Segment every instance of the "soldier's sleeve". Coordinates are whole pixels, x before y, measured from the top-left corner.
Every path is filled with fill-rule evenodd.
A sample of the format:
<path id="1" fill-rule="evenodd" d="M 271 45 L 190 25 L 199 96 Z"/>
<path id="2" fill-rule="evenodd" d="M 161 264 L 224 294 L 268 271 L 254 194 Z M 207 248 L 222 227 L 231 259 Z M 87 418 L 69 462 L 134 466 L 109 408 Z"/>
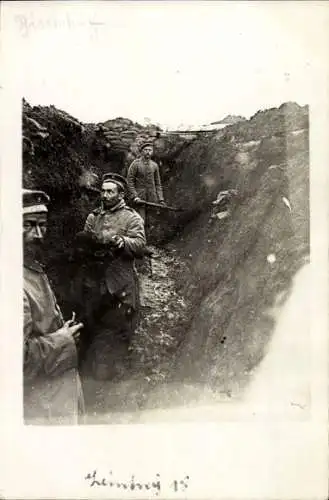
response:
<path id="1" fill-rule="evenodd" d="M 124 240 L 124 251 L 128 254 L 134 256 L 142 255 L 145 248 L 146 242 L 144 224 L 143 220 L 138 213 L 131 213 L 130 215 L 128 226 L 124 236 L 122 236 Z"/>
<path id="2" fill-rule="evenodd" d="M 127 176 L 128 194 L 131 199 L 138 197 L 138 194 L 135 187 L 135 183 L 137 170 L 137 165 L 135 161 L 133 161 L 130 166 L 128 170 Z"/>
<path id="3" fill-rule="evenodd" d="M 155 169 L 154 176 L 155 184 L 157 195 L 159 201 L 164 201 L 161 179 L 158 165 L 156 163 L 155 165 Z"/>
<path id="4" fill-rule="evenodd" d="M 39 375 L 43 375 L 54 376 L 59 375 L 70 369 L 77 367 L 77 350 L 72 336 L 63 331 L 59 330 L 46 336 L 34 336 L 32 316 L 29 300 L 24 292 L 24 330 L 23 353 L 23 363 L 24 379 L 27 381 L 32 381 Z"/>

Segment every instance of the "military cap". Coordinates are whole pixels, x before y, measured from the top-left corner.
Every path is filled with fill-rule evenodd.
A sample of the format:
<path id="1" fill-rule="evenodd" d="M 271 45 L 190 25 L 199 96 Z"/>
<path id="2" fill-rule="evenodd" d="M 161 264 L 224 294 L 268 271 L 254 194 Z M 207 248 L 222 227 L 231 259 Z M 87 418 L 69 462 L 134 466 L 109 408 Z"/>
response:
<path id="1" fill-rule="evenodd" d="M 153 149 L 153 143 L 149 141 L 144 143 L 140 146 L 140 151 L 141 151 L 147 147 L 152 147 Z"/>
<path id="2" fill-rule="evenodd" d="M 38 213 L 47 212 L 47 205 L 49 204 L 50 200 L 49 196 L 44 192 L 39 190 L 35 190 L 23 189 L 23 214 L 34 213 Z"/>
<path id="3" fill-rule="evenodd" d="M 125 178 L 119 174 L 115 173 L 106 173 L 105 175 L 104 173 L 102 180 L 102 184 L 104 184 L 106 182 L 112 182 L 116 184 L 122 188 L 124 191 L 127 187 L 127 182 Z"/>

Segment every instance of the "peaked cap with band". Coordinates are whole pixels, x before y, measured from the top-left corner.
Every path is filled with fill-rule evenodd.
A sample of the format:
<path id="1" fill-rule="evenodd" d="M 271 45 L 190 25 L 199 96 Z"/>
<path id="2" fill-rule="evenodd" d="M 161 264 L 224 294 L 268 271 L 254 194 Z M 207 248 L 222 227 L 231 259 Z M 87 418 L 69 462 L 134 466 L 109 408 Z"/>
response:
<path id="1" fill-rule="evenodd" d="M 35 190 L 23 189 L 22 198 L 23 196 L 23 214 L 38 213 L 48 212 L 47 206 L 50 202 L 50 197 L 44 192 L 40 190 Z"/>
<path id="2" fill-rule="evenodd" d="M 103 174 L 102 183 L 103 184 L 107 182 L 111 182 L 116 184 L 119 186 L 125 191 L 127 187 L 127 182 L 125 178 L 119 174 L 115 173 L 108 173 L 104 175 Z"/>
<path id="3" fill-rule="evenodd" d="M 140 151 L 142 151 L 147 147 L 152 147 L 153 149 L 153 143 L 149 141 L 144 143 L 140 146 Z"/>

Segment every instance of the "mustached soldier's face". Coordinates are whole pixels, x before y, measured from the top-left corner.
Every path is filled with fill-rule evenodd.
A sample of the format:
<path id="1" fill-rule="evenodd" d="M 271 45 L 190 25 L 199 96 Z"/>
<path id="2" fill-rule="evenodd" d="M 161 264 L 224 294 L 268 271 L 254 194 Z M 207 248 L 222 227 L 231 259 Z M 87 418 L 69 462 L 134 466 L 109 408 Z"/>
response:
<path id="1" fill-rule="evenodd" d="M 142 151 L 142 153 L 143 157 L 148 158 L 150 158 L 153 154 L 153 148 L 150 146 L 146 146 Z"/>
<path id="2" fill-rule="evenodd" d="M 43 244 L 47 229 L 47 213 L 36 213 L 32 214 L 23 214 L 23 240 L 24 252 L 29 254 L 33 256 L 37 256 Z"/>
<path id="3" fill-rule="evenodd" d="M 44 213 L 36 213 L 32 214 L 23 214 L 23 239 L 26 244 L 31 242 L 43 240 L 47 230 L 47 215 Z"/>
<path id="4" fill-rule="evenodd" d="M 110 182 L 105 182 L 102 187 L 101 196 L 102 202 L 105 208 L 111 208 L 115 206 L 123 197 L 123 193 L 120 190 L 117 184 Z"/>

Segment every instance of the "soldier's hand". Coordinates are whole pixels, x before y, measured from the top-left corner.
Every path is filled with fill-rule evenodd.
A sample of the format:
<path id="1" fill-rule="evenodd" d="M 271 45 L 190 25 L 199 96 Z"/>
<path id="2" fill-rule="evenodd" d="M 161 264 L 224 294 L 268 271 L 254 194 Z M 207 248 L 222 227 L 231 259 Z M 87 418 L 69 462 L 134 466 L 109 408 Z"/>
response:
<path id="1" fill-rule="evenodd" d="M 71 326 L 67 326 L 66 329 L 67 333 L 72 336 L 75 342 L 78 343 L 80 336 L 80 331 L 83 327 L 84 326 L 83 323 L 79 322 L 81 323 L 77 323 Z"/>
<path id="2" fill-rule="evenodd" d="M 166 205 L 166 202 L 163 200 L 162 200 L 158 202 L 160 203 L 158 204 L 165 205 Z"/>
<path id="3" fill-rule="evenodd" d="M 71 326 L 70 328 L 70 332 L 72 336 L 76 343 L 79 341 L 80 337 L 80 331 L 83 327 L 84 326 L 81 322 Z"/>
<path id="4" fill-rule="evenodd" d="M 113 243 L 116 248 L 120 249 L 124 247 L 124 241 L 122 237 L 118 235 L 114 235 L 112 238 Z"/>
<path id="5" fill-rule="evenodd" d="M 77 323 L 75 318 L 75 314 L 73 311 L 72 317 L 71 319 L 65 322 L 63 327 L 63 331 L 66 331 L 67 334 L 72 335 L 72 336 L 76 342 L 77 342 L 80 336 L 80 331 L 83 327 L 84 326 L 82 322 Z"/>
<path id="6" fill-rule="evenodd" d="M 78 323 L 72 323 L 72 320 L 69 320 L 64 324 L 63 329 L 64 330 L 71 334 L 74 334 L 83 328 L 84 324 L 80 322 Z"/>
<path id="7" fill-rule="evenodd" d="M 72 318 L 64 323 L 64 328 L 68 328 L 75 324 L 76 324 L 76 313 L 74 312 L 72 312 Z"/>
<path id="8" fill-rule="evenodd" d="M 134 203 L 138 205 L 141 204 L 142 204 L 142 200 L 138 197 L 135 197 L 134 199 Z"/>

